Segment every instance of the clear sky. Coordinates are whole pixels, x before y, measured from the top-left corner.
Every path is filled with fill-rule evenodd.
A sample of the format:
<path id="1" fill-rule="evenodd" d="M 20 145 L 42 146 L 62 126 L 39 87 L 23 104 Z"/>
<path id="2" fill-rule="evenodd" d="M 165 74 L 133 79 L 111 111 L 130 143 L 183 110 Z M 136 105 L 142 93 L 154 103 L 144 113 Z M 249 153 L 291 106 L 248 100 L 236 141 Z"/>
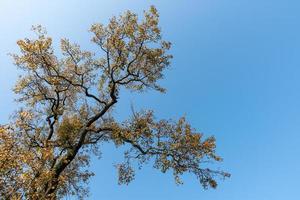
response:
<path id="1" fill-rule="evenodd" d="M 91 193 L 90 200 L 164 200 L 168 199 L 177 200 L 185 199 L 190 200 L 298 200 L 300 196 L 299 184 L 300 176 L 300 49 L 300 2 L 296 0 L 164 0 L 157 1 L 127 0 L 72 0 L 43 0 L 0 0 L 0 123 L 6 123 L 9 115 L 15 108 L 14 99 L 11 89 L 17 77 L 16 69 L 7 53 L 17 51 L 16 40 L 30 35 L 30 26 L 36 24 L 44 24 L 57 45 L 61 37 L 67 37 L 87 48 L 91 47 L 90 34 L 86 31 L 93 22 L 107 22 L 108 18 L 129 9 L 140 14 L 152 4 L 157 7 L 161 15 L 161 24 L 164 38 L 170 40 L 173 44 L 172 52 L 174 56 L 171 69 L 166 72 L 166 78 L 161 83 L 168 89 L 168 93 L 164 95 L 152 92 L 140 95 L 124 93 L 116 112 L 118 118 L 125 118 L 130 112 L 131 102 L 139 108 L 152 108 L 159 118 L 178 117 L 185 114 L 195 128 L 208 135 L 213 135 L 217 138 L 218 152 L 224 159 L 223 164 L 211 166 L 229 171 L 233 175 L 229 180 L 221 181 L 217 190 L 203 190 L 193 176 L 184 176 L 185 186 L 176 186 L 170 174 L 162 174 L 148 167 L 137 172 L 136 180 L 128 186 L 118 186 L 116 170 L 112 166 L 121 159 L 119 151 L 108 145 L 103 146 L 102 160 L 93 160 L 91 168 L 97 173 L 90 183 Z"/>

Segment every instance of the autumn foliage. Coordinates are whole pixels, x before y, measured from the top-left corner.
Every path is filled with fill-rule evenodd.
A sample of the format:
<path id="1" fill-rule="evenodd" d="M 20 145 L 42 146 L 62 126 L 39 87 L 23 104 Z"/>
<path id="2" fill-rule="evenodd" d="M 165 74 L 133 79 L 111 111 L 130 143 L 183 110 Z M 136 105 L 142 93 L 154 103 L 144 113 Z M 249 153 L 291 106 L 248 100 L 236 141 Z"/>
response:
<path id="1" fill-rule="evenodd" d="M 163 172 L 171 171 L 174 175 L 176 183 L 182 183 L 180 176 L 185 173 L 192 173 L 197 177 L 204 188 L 217 186 L 216 177 L 229 177 L 228 173 L 203 167 L 205 163 L 223 160 L 215 154 L 215 137 L 205 137 L 194 129 L 183 117 L 178 120 L 157 120 L 154 116 L 153 111 L 145 110 L 134 112 L 130 118 L 122 122 L 115 120 L 113 112 L 116 104 L 120 98 L 119 93 L 122 89 L 141 92 L 151 89 L 161 92 L 166 90 L 156 82 L 163 77 L 164 69 L 168 67 L 172 57 L 168 52 L 171 46 L 170 42 L 162 40 L 161 31 L 158 25 L 159 17 L 157 10 L 152 6 L 149 11 L 145 12 L 142 20 L 138 19 L 137 15 L 129 11 L 118 17 L 112 17 L 107 25 L 93 24 L 90 29 L 92 35 L 92 41 L 99 48 L 99 52 L 94 53 L 82 50 L 79 45 L 71 43 L 68 39 L 61 39 L 61 56 L 55 55 L 52 46 L 52 40 L 41 26 L 34 27 L 37 38 L 19 40 L 20 53 L 13 55 L 15 63 L 23 72 L 14 89 L 19 98 L 20 108 L 14 115 L 13 120 L 9 124 L 0 126 L 0 193 L 1 199 L 60 199 L 67 195 L 73 195 L 83 199 L 88 193 L 85 185 L 94 172 L 87 171 L 91 156 L 97 154 L 101 143 L 108 142 L 114 143 L 116 147 L 124 146 L 129 148 L 124 154 L 124 163 L 118 164 L 119 184 L 127 184 L 134 179 L 134 166 L 153 163 L 153 167 Z"/>

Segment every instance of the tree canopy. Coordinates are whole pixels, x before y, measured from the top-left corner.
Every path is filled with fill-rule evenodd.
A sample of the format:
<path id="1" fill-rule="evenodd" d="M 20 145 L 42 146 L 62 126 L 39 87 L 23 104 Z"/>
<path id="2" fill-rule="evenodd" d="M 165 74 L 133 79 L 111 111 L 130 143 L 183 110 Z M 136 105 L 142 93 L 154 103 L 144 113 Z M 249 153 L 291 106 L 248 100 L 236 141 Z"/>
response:
<path id="1" fill-rule="evenodd" d="M 143 110 L 133 113 L 127 120 L 120 122 L 115 119 L 113 111 L 118 102 L 120 90 L 125 89 L 142 93 L 150 89 L 164 93 L 165 89 L 156 82 L 163 78 L 164 70 L 169 66 L 172 56 L 168 52 L 172 44 L 162 39 L 159 24 L 159 15 L 155 7 L 151 7 L 148 11 L 144 11 L 144 19 L 138 19 L 137 14 L 128 11 L 117 17 L 113 17 L 106 26 L 101 24 L 93 24 L 90 29 L 92 40 L 100 51 L 95 53 L 88 51 L 82 50 L 78 44 L 72 43 L 67 39 L 62 39 L 60 43 L 62 55 L 55 55 L 52 45 L 52 39 L 40 25 L 32 28 L 37 37 L 33 39 L 26 38 L 17 42 L 21 53 L 12 55 L 16 64 L 23 72 L 14 89 L 18 96 L 20 107 L 15 113 L 10 123 L 0 126 L 0 196 L 4 199 L 60 199 L 67 195 L 73 195 L 81 199 L 87 195 L 86 183 L 94 173 L 88 170 L 90 157 L 99 153 L 101 144 L 105 142 L 113 142 L 116 147 L 123 146 L 128 147 L 124 154 L 124 162 L 117 165 L 120 184 L 127 184 L 133 180 L 135 172 L 134 168 L 149 163 L 155 168 L 163 172 L 172 171 L 177 184 L 182 183 L 180 176 L 185 173 L 192 173 L 197 177 L 204 188 L 217 188 L 216 178 L 229 177 L 229 173 L 204 167 L 207 162 L 218 162 L 222 160 L 215 152 L 216 145 L 214 137 L 204 137 L 202 133 L 197 132 L 183 117 L 177 120 L 160 120 L 156 119 L 152 110 Z"/>

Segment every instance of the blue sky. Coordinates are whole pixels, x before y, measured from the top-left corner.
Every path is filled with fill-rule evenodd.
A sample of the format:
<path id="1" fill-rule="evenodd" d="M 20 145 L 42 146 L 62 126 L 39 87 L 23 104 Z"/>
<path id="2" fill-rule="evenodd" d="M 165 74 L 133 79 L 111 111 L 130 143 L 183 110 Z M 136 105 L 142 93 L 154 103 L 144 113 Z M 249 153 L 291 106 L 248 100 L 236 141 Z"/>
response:
<path id="1" fill-rule="evenodd" d="M 176 118 L 184 114 L 196 129 L 208 135 L 213 135 L 217 138 L 218 152 L 224 159 L 224 163 L 212 167 L 228 170 L 232 175 L 231 179 L 221 181 L 217 190 L 203 190 L 194 177 L 188 175 L 184 177 L 184 186 L 176 186 L 170 174 L 162 174 L 148 167 L 137 172 L 136 180 L 128 186 L 117 186 L 116 170 L 112 166 L 120 160 L 120 149 L 116 150 L 110 145 L 103 145 L 103 155 L 101 160 L 93 160 L 91 168 L 97 173 L 91 181 L 91 200 L 120 200 L 163 200 L 167 199 L 180 200 L 280 200 L 285 199 L 294 200 L 299 199 L 300 161 L 300 67 L 300 1 L 293 0 L 194 0 L 176 1 L 172 0 L 154 1 L 128 0 L 112 0 L 108 1 L 92 0 L 81 1 L 77 0 L 52 1 L 24 0 L 20 1 L 0 0 L 0 112 L 0 123 L 6 123 L 9 115 L 15 108 L 14 97 L 11 90 L 17 77 L 16 69 L 7 53 L 17 51 L 16 40 L 30 35 L 30 26 L 36 24 L 41 24 L 45 26 L 57 45 L 61 37 L 66 37 L 86 48 L 90 47 L 90 34 L 86 31 L 93 22 L 107 22 L 108 18 L 129 9 L 140 14 L 152 4 L 157 7 L 161 15 L 161 25 L 164 37 L 173 43 L 172 53 L 174 57 L 171 70 L 166 71 L 166 77 L 161 83 L 169 90 L 166 95 L 150 92 L 141 95 L 124 93 L 116 112 L 117 118 L 125 118 L 130 112 L 130 103 L 134 104 L 139 108 L 149 108 L 154 109 L 158 118 Z"/>

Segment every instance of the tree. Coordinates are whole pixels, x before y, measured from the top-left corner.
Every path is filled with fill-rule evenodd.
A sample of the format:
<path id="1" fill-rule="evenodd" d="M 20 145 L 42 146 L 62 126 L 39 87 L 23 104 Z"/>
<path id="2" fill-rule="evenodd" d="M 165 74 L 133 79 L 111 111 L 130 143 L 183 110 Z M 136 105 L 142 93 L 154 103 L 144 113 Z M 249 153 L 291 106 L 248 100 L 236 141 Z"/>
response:
<path id="1" fill-rule="evenodd" d="M 128 148 L 124 155 L 124 163 L 118 164 L 119 184 L 127 184 L 134 179 L 134 167 L 141 166 L 149 162 L 153 163 L 153 167 L 163 172 L 173 171 L 176 183 L 182 183 L 180 177 L 184 172 L 193 173 L 197 177 L 204 188 L 217 186 L 216 177 L 229 177 L 228 173 L 201 167 L 207 162 L 223 160 L 215 152 L 215 137 L 205 138 L 193 128 L 189 124 L 184 117 L 176 121 L 172 120 L 156 120 L 152 111 L 148 110 L 133 113 L 129 119 L 123 122 L 115 120 L 112 112 L 119 98 L 119 91 L 124 88 L 131 91 L 143 92 L 149 89 L 166 92 L 156 81 L 162 78 L 164 69 L 168 67 L 172 56 L 167 53 L 170 48 L 171 43 L 161 39 L 161 31 L 158 25 L 159 15 L 155 8 L 151 7 L 149 11 L 144 12 L 144 19 L 139 21 L 137 15 L 129 11 L 118 17 L 111 18 L 107 26 L 100 24 L 93 24 L 90 29 L 93 35 L 92 42 L 96 44 L 102 52 L 97 54 L 82 50 L 79 46 L 66 39 L 61 40 L 62 56 L 56 56 L 52 47 L 52 40 L 40 25 L 33 28 L 37 35 L 36 39 L 24 39 L 17 42 L 20 49 L 20 54 L 13 54 L 15 64 L 24 71 L 13 90 L 18 94 L 21 107 L 14 115 L 12 122 L 0 127 L 0 195 L 5 199 L 60 199 L 67 195 L 73 195 L 83 199 L 87 194 L 86 183 L 93 173 L 87 170 L 91 155 L 98 154 L 100 144 L 104 142 L 113 142 L 117 147 L 124 146 Z"/>

